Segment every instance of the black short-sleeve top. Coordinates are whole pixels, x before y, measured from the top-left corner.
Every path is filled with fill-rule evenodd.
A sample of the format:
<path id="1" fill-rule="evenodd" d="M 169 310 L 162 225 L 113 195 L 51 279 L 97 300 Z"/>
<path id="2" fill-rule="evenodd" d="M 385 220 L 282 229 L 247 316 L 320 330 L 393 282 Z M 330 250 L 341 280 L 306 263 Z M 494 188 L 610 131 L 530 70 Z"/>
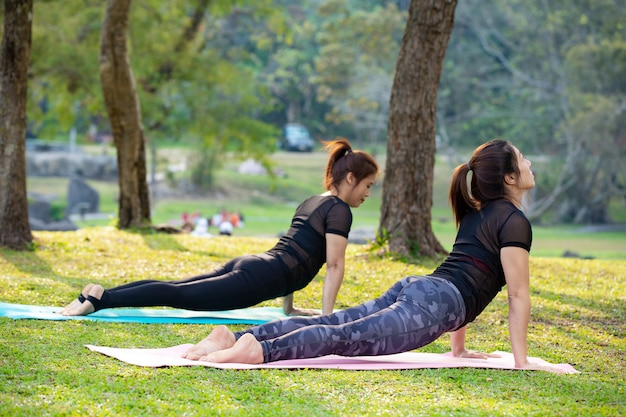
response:
<path id="1" fill-rule="evenodd" d="M 491 202 L 480 210 L 474 210 L 468 213 L 462 218 L 454 245 L 451 252 L 447 258 L 431 275 L 441 277 L 449 280 L 458 288 L 462 295 L 466 305 L 466 317 L 464 325 L 474 320 L 493 299 L 506 283 L 500 256 L 500 250 L 505 247 L 515 246 L 530 251 L 532 240 L 532 229 L 530 223 L 522 211 L 509 201 L 503 199 Z"/>
<path id="2" fill-rule="evenodd" d="M 326 234 L 336 234 L 348 238 L 352 222 L 352 214 L 349 205 L 339 198 L 331 195 L 317 195 L 310 197 L 300 204 L 295 213 L 288 231 L 268 253 L 280 259 L 290 271 L 291 276 L 290 291 L 294 291 L 302 288 L 308 284 L 315 276 L 326 261 Z"/>

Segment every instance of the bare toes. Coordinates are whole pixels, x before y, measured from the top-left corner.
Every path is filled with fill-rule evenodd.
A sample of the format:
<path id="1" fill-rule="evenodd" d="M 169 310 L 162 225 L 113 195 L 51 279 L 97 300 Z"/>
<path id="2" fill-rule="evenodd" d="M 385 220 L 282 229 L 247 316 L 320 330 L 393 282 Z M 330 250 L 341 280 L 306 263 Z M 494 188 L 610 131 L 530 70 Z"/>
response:
<path id="1" fill-rule="evenodd" d="M 260 343 L 256 340 L 254 336 L 250 334 L 245 334 L 230 348 L 214 352 L 201 358 L 200 360 L 217 363 L 233 363 L 256 364 L 263 363 L 263 351 Z"/>
<path id="2" fill-rule="evenodd" d="M 207 337 L 192 347 L 183 354 L 182 357 L 192 360 L 198 360 L 202 357 L 214 352 L 232 347 L 235 343 L 235 336 L 230 332 L 226 326 L 220 325 L 215 328 Z"/>
<path id="3" fill-rule="evenodd" d="M 64 314 L 68 313 L 78 308 L 84 301 L 89 295 L 92 288 L 93 288 L 94 284 L 91 283 L 86 285 L 83 289 L 80 294 L 81 295 L 83 300 L 81 301 L 80 297 L 75 299 L 69 304 L 59 311 L 59 313 Z"/>
<path id="4" fill-rule="evenodd" d="M 69 307 L 62 311 L 62 314 L 66 316 L 79 316 L 86 315 L 92 313 L 96 311 L 94 304 L 87 298 L 83 303 L 80 303 L 70 308 Z M 104 288 L 100 285 L 94 284 L 90 284 L 88 293 L 86 297 L 91 297 L 96 300 L 100 300 L 104 292 Z"/>

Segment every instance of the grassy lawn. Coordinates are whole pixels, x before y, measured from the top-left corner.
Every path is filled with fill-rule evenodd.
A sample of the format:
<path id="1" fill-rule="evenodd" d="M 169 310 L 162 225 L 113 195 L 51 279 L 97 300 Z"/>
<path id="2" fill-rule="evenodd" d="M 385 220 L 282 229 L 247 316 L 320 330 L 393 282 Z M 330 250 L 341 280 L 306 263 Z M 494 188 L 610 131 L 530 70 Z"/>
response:
<path id="1" fill-rule="evenodd" d="M 529 353 L 555 363 L 570 363 L 582 373 L 577 375 L 557 375 L 541 372 L 464 369 L 414 370 L 398 371 L 277 370 L 237 371 L 190 367 L 152 369 L 128 365 L 85 349 L 84 344 L 124 347 L 162 347 L 198 341 L 213 328 L 208 325 L 152 325 L 73 321 L 62 322 L 0 319 L 0 416 L 210 416 L 214 415 L 243 416 L 614 416 L 625 415 L 626 335 L 626 260 L 592 260 L 531 257 L 531 290 L 533 309 L 529 339 Z M 183 235 L 144 235 L 119 231 L 106 226 L 59 233 L 36 232 L 37 250 L 30 252 L 0 251 L 0 302 L 62 306 L 74 298 L 85 284 L 93 281 L 110 286 L 140 279 L 177 279 L 205 271 L 238 254 L 260 252 L 273 244 L 274 238 L 252 237 L 217 237 L 209 239 Z M 413 264 L 375 257 L 365 245 L 349 245 L 345 282 L 337 300 L 340 309 L 377 296 L 401 276 L 431 272 L 435 264 L 432 260 Z M 506 295 L 504 291 L 468 329 L 468 349 L 509 351 Z M 323 272 L 313 283 L 296 295 L 296 305 L 319 308 Z M 447 335 L 423 350 L 443 353 L 449 348 Z M 262 305 L 280 306 L 278 299 Z"/>

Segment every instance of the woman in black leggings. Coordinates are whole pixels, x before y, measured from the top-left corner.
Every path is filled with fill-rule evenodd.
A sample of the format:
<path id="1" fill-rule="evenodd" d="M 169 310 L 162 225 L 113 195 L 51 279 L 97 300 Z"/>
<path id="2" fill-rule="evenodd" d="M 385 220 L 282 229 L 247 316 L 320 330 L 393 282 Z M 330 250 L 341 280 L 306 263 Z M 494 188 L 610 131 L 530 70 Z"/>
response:
<path id="1" fill-rule="evenodd" d="M 217 326 L 213 332 L 183 355 L 189 359 L 216 362 L 261 363 L 287 359 L 308 358 L 332 354 L 347 356 L 392 354 L 412 350 L 428 344 L 450 331 L 452 354 L 457 357 L 487 358 L 489 354 L 465 350 L 465 326 L 476 318 L 503 287 L 507 285 L 509 300 L 509 331 L 515 366 L 519 368 L 558 370 L 527 362 L 527 330 L 530 313 L 529 278 L 529 254 L 532 238 L 531 225 L 520 209 L 522 195 L 535 184 L 530 162 L 508 141 L 495 140 L 477 147 L 468 163 L 457 166 L 454 172 L 449 196 L 458 228 L 458 232 L 452 252 L 436 270 L 427 276 L 411 276 L 401 279 L 380 297 L 349 309 L 318 317 L 289 318 L 268 323 L 232 334 L 225 326 Z M 471 174 L 471 184 L 469 189 L 466 180 Z"/>
<path id="2" fill-rule="evenodd" d="M 298 207 L 287 232 L 272 249 L 260 254 L 240 256 L 209 273 L 178 281 L 143 280 L 105 290 L 101 285 L 90 284 L 85 287 L 79 297 L 62 310 L 62 314 L 70 316 L 88 314 L 103 308 L 162 306 L 204 311 L 212 311 L 245 308 L 276 297 L 283 297 L 283 310 L 290 315 L 312 315 L 313 311 L 294 309 L 293 304 L 293 292 L 303 288 L 314 278 L 322 266 L 326 262 L 326 274 L 322 299 L 322 314 L 331 313 L 344 275 L 345 252 L 352 221 L 351 207 L 358 207 L 366 200 L 380 170 L 374 159 L 365 152 L 353 150 L 345 138 L 324 143 L 330 155 L 326 169 L 325 182 L 326 194 L 311 196 Z"/>

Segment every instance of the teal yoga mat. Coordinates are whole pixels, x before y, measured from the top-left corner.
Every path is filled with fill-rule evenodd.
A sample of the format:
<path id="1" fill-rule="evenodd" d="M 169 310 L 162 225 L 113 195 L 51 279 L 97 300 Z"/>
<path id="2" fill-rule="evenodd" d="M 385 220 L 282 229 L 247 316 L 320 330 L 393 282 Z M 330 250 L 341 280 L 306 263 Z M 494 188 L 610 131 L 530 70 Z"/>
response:
<path id="1" fill-rule="evenodd" d="M 6 303 L 0 302 L 0 317 L 5 317 L 13 319 L 67 320 L 85 320 L 115 322 L 166 324 L 170 323 L 191 324 L 259 324 L 286 317 L 281 308 L 275 307 L 256 307 L 224 311 L 194 311 L 165 308 L 126 308 L 104 309 L 86 316 L 74 316 L 70 317 L 59 314 L 61 307 L 27 305 Z"/>

